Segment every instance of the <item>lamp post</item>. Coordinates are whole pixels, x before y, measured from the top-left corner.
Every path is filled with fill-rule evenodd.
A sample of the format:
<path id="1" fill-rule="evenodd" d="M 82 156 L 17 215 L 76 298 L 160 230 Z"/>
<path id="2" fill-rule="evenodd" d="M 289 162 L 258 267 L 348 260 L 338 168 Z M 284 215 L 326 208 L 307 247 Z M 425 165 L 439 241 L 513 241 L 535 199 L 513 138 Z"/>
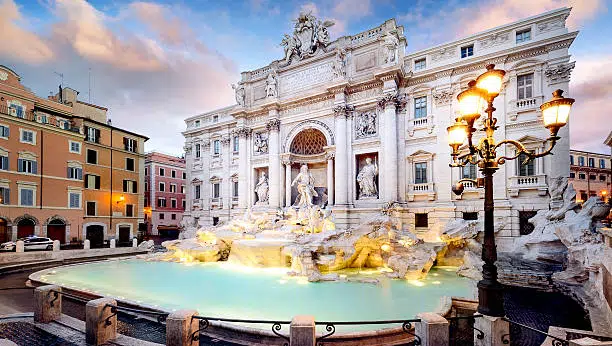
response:
<path id="1" fill-rule="evenodd" d="M 522 164 L 543 156 L 550 154 L 556 143 L 560 139 L 557 135 L 559 129 L 566 125 L 571 107 L 575 100 L 562 97 L 563 90 L 557 90 L 553 92 L 553 98 L 540 106 L 542 113 L 544 127 L 550 130 L 550 135 L 545 141 L 549 146 L 544 152 L 536 153 L 526 149 L 524 145 L 518 141 L 505 139 L 497 143 L 494 138 L 497 120 L 493 115 L 494 111 L 493 102 L 500 92 L 502 87 L 505 70 L 496 70 L 494 64 L 486 65 L 486 71 L 475 80 L 468 83 L 468 89 L 462 92 L 458 96 L 460 116 L 456 119 L 454 124 L 448 127 L 449 143 L 452 149 L 451 156 L 452 160 L 451 167 L 462 167 L 468 164 L 478 165 L 479 169 L 482 173 L 484 178 L 476 180 L 468 179 L 461 179 L 451 188 L 455 194 L 460 195 L 464 190 L 463 182 L 470 181 L 485 189 L 484 208 L 484 237 L 482 250 L 483 268 L 483 279 L 477 283 L 479 300 L 478 312 L 484 315 L 499 317 L 504 317 L 503 296 L 502 286 L 497 279 L 497 270 L 495 263 L 497 259 L 494 224 L 493 174 L 497 171 L 498 167 L 507 161 L 516 159 L 523 153 L 526 157 Z M 482 130 L 486 134 L 476 145 L 472 141 L 472 134 L 477 130 L 473 127 L 475 122 L 481 115 L 482 110 L 486 113 Z M 517 153 L 513 156 L 497 156 L 496 150 L 504 145 L 511 145 L 515 147 Z M 463 153 L 460 149 L 467 138 L 467 151 Z"/>

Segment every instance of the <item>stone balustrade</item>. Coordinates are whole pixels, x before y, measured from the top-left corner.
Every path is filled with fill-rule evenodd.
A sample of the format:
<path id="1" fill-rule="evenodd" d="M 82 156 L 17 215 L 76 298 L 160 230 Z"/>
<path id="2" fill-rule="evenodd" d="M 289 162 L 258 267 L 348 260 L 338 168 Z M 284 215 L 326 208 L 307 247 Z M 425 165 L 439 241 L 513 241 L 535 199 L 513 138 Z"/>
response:
<path id="1" fill-rule="evenodd" d="M 509 177 L 508 192 L 511 197 L 518 197 L 521 190 L 533 190 L 537 191 L 539 196 L 545 196 L 548 190 L 548 186 L 546 180 L 546 175 L 542 174 L 526 176 L 515 176 Z"/>
<path id="2" fill-rule="evenodd" d="M 435 185 L 432 181 L 428 183 L 412 184 L 408 184 L 408 191 L 407 196 L 408 201 L 414 201 L 416 196 L 426 196 L 428 200 L 435 200 L 436 193 L 435 190 Z"/>

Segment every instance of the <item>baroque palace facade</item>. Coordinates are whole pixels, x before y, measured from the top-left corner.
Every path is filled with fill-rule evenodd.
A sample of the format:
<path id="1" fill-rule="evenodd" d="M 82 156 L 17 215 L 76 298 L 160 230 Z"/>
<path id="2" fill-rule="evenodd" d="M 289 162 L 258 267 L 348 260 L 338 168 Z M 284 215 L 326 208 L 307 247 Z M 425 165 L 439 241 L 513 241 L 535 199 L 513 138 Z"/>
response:
<path id="1" fill-rule="evenodd" d="M 334 23 L 317 20 L 310 14 L 300 14 L 293 34 L 284 36 L 285 57 L 257 70 L 244 72 L 240 81 L 234 86 L 237 104 L 187 118 L 184 132 L 188 187 L 184 225 L 209 225 L 242 215 L 247 209 L 272 212 L 297 204 L 299 196 L 294 181 L 303 168 L 314 182 L 314 203 L 332 209 L 336 223 L 342 226 L 353 225 L 377 212 L 386 202 L 397 201 L 404 229 L 414 232 L 426 240 L 435 240 L 448 221 L 458 218 L 476 219 L 482 211 L 483 192 L 469 185 L 460 197 L 451 193 L 452 183 L 463 177 L 478 177 L 477 167 L 450 168 L 450 148 L 447 143 L 446 128 L 453 122 L 458 110 L 456 96 L 491 63 L 507 71 L 502 93 L 495 101 L 500 137 L 521 140 L 532 150 L 541 151 L 548 132 L 542 125 L 539 107 L 557 89 L 567 90 L 573 63 L 567 51 L 578 33 L 568 31 L 565 24 L 571 9 L 563 8 L 505 25 L 452 42 L 407 54 L 403 27 L 390 19 L 380 26 L 352 36 L 344 36 L 332 42 L 326 29 Z M 495 204 L 499 237 L 508 240 L 530 231 L 525 219 L 539 209 L 548 208 L 548 182 L 551 177 L 569 177 L 569 131 L 567 125 L 559 134 L 562 138 L 552 155 L 526 165 L 505 165 L 495 176 Z"/>

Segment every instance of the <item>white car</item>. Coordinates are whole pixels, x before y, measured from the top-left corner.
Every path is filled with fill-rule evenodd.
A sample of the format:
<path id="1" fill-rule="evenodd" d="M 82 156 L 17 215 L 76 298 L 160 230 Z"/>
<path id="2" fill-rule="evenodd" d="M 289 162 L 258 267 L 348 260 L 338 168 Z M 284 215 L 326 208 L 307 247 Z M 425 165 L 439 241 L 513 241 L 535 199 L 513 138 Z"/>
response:
<path id="1" fill-rule="evenodd" d="M 49 238 L 43 237 L 31 236 L 25 238 L 17 239 L 24 242 L 24 251 L 33 250 L 53 250 L 53 240 Z M 2 243 L 0 246 L 0 250 L 9 251 L 15 251 L 16 247 L 16 242 L 11 241 L 11 242 Z"/>

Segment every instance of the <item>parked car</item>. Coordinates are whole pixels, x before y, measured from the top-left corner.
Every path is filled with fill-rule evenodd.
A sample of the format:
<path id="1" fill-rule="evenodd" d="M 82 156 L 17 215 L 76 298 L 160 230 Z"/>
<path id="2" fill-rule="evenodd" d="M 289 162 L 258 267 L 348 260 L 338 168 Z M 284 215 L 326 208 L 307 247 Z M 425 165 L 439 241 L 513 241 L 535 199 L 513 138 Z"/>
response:
<path id="1" fill-rule="evenodd" d="M 33 236 L 17 239 L 24 242 L 24 251 L 33 250 L 53 250 L 53 240 L 49 238 L 43 237 Z M 16 242 L 12 241 L 10 242 L 2 243 L 0 246 L 0 250 L 7 251 L 15 251 L 16 247 Z"/>

